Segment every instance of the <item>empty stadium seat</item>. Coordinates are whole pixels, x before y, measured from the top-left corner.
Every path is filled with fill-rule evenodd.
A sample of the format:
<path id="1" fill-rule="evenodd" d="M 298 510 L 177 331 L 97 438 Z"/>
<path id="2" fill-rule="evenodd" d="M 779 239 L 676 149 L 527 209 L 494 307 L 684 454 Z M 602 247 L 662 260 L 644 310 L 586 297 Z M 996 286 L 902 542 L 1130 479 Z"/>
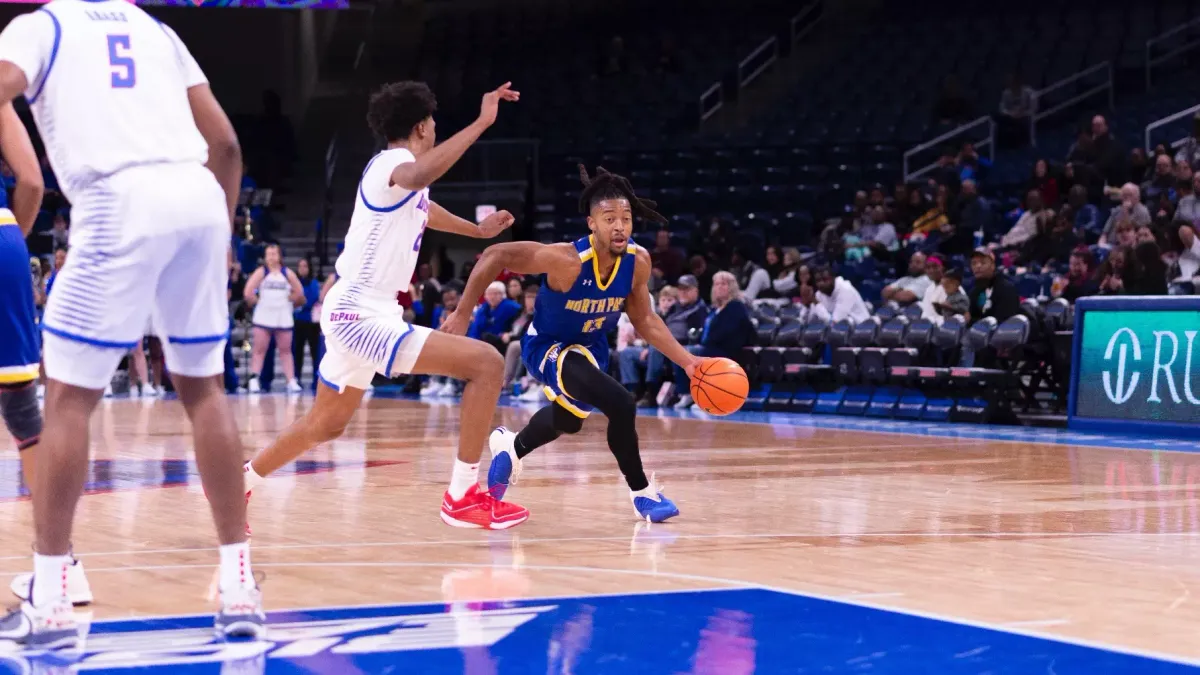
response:
<path id="1" fill-rule="evenodd" d="M 880 327 L 875 347 L 866 347 L 860 352 L 859 359 L 860 379 L 867 384 L 885 384 L 888 380 L 888 356 L 891 350 L 903 347 L 905 334 L 909 324 L 907 317 L 900 316 L 892 319 Z"/>

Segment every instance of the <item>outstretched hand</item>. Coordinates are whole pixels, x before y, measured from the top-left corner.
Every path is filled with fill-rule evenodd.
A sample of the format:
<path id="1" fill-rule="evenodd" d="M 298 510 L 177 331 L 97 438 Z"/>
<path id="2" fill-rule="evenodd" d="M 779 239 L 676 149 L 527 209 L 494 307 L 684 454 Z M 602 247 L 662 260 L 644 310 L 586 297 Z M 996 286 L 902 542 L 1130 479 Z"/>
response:
<path id="1" fill-rule="evenodd" d="M 509 211 L 501 210 L 493 213 L 486 217 L 479 225 L 480 236 L 483 238 L 494 238 L 510 227 L 514 223 L 515 219 Z"/>
<path id="2" fill-rule="evenodd" d="M 497 118 L 499 102 L 502 100 L 512 102 L 518 101 L 520 97 L 520 93 L 511 89 L 511 82 L 507 82 L 496 89 L 487 93 L 483 96 L 479 118 L 480 122 L 487 126 L 491 126 Z"/>
<path id="3" fill-rule="evenodd" d="M 438 331 L 461 336 L 465 335 L 469 326 L 471 317 L 470 313 L 465 313 L 459 310 L 456 310 L 446 317 Z"/>

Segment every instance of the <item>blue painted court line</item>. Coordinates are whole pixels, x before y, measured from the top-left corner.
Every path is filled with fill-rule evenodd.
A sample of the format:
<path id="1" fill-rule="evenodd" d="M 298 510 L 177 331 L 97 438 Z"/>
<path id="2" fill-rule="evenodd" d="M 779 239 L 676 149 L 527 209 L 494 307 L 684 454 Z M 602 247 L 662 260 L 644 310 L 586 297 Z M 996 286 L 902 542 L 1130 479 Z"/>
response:
<path id="1" fill-rule="evenodd" d="M 212 636 L 211 616 L 189 616 L 98 622 L 91 625 L 84 650 L 75 657 L 80 670 L 104 673 L 194 674 L 321 673 L 475 673 L 497 675 L 685 673 L 723 675 L 794 673 L 965 674 L 990 673 L 1128 673 L 1166 675 L 1200 672 L 1186 661 L 1018 633 L 819 598 L 755 588 L 485 602 L 308 609 L 272 613 L 266 641 L 221 643 Z M 12 673 L 51 672 L 37 669 L 46 660 L 33 652 L 0 656 L 0 667 Z"/>

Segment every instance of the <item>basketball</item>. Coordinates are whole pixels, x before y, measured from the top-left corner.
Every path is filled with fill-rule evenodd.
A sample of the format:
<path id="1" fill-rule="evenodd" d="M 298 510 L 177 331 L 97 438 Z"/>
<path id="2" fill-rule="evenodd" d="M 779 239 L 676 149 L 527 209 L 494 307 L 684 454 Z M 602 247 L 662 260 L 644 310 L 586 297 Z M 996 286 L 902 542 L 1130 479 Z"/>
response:
<path id="1" fill-rule="evenodd" d="M 748 392 L 748 379 L 743 369 L 735 361 L 725 358 L 711 358 L 704 361 L 696 370 L 690 385 L 690 393 L 697 407 L 712 415 L 728 415 L 740 409 L 744 402 Z"/>

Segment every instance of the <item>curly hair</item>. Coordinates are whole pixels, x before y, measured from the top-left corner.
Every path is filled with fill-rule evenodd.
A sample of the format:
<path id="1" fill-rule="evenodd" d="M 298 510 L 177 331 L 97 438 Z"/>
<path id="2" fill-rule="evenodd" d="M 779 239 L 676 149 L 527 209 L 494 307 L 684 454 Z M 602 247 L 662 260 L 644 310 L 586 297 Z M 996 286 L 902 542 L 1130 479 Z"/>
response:
<path id="1" fill-rule="evenodd" d="M 368 105 L 367 122 L 373 132 L 387 142 L 392 142 L 406 139 L 412 134 L 415 127 L 438 110 L 435 95 L 424 82 L 405 81 L 384 85 L 370 97 Z"/>
<path id="2" fill-rule="evenodd" d="M 626 199 L 630 204 L 633 214 L 646 220 L 667 225 L 668 219 L 656 211 L 657 203 L 651 200 L 637 197 L 629 181 L 622 176 L 609 172 L 602 167 L 597 167 L 595 177 L 590 177 L 585 166 L 582 164 L 578 165 L 582 184 L 584 188 L 580 197 L 579 205 L 582 213 L 588 214 L 598 202 L 610 199 Z"/>

